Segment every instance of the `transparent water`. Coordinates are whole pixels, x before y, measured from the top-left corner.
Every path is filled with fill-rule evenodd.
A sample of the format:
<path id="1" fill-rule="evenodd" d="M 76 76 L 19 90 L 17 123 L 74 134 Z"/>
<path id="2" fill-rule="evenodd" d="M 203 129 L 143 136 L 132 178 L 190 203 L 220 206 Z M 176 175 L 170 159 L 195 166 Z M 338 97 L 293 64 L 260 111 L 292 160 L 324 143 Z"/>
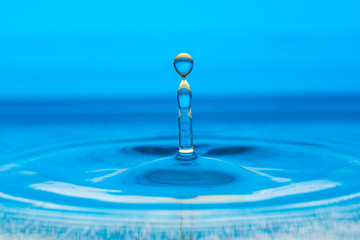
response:
<path id="1" fill-rule="evenodd" d="M 133 167 L 158 159 L 174 157 L 178 151 L 178 139 L 176 99 L 146 100 L 128 100 L 101 102 L 1 103 L 0 108 L 0 153 L 0 239 L 229 239 L 253 238 L 258 239 L 305 239 L 358 239 L 360 235 L 360 154 L 359 150 L 360 124 L 360 98 L 326 98 L 243 100 L 235 99 L 229 100 L 193 99 L 193 121 L 194 149 L 200 157 L 219 159 L 233 164 L 236 176 L 241 176 L 234 181 L 228 176 L 219 176 L 213 181 L 191 185 L 187 179 L 175 188 L 161 182 L 162 173 L 131 182 L 124 178 Z M 191 173 L 192 181 L 204 179 L 203 175 L 196 178 Z"/>

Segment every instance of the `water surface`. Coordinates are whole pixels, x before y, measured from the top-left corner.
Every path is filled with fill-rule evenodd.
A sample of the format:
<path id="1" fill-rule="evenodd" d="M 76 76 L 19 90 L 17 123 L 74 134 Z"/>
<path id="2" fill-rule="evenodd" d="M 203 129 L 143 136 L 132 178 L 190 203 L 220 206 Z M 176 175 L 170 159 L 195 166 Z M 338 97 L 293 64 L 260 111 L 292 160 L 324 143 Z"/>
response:
<path id="1" fill-rule="evenodd" d="M 98 239 L 115 238 L 126 239 L 186 239 L 295 238 L 357 239 L 360 235 L 359 225 L 360 183 L 360 154 L 359 150 L 360 124 L 360 98 L 308 98 L 304 99 L 220 100 L 193 99 L 193 119 L 194 149 L 199 156 L 218 159 L 232 163 L 242 173 L 237 181 L 228 181 L 226 176 L 220 176 L 215 185 L 180 186 L 170 187 L 160 184 L 131 186 L 123 183 L 122 177 L 129 169 L 147 162 L 176 155 L 178 148 L 177 111 L 176 99 L 66 102 L 1 103 L 0 108 L 1 121 L 0 158 L 0 239 L 34 239 L 38 238 L 45 239 Z"/>

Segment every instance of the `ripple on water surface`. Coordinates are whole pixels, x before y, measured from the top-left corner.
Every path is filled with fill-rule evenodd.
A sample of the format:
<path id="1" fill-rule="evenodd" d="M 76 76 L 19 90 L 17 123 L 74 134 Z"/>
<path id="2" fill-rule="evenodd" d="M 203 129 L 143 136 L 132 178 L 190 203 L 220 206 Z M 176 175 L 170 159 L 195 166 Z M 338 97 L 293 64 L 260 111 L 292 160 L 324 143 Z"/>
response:
<path id="1" fill-rule="evenodd" d="M 36 133 L 47 137 L 28 142 L 24 149 L 20 146 L 9 148 L 5 145 L 0 147 L 4 149 L 0 167 L 0 217 L 0 239 L 8 239 L 15 234 L 26 235 L 44 239 L 58 235 L 58 239 L 124 239 L 133 237 L 137 234 L 144 239 L 191 239 L 213 239 L 228 239 L 240 237 L 259 238 L 274 237 L 287 239 L 291 233 L 296 233 L 298 238 L 337 238 L 356 239 L 360 234 L 359 208 L 360 204 L 360 157 L 356 140 L 357 135 L 350 133 L 355 126 L 347 128 L 342 122 L 336 138 L 323 136 L 329 128 L 324 129 L 314 125 L 309 132 L 301 135 L 301 129 L 294 128 L 290 134 L 283 133 L 278 136 L 276 127 L 252 128 L 248 130 L 244 127 L 242 132 L 226 136 L 227 131 L 222 135 L 197 134 L 194 149 L 201 158 L 214 160 L 213 171 L 193 172 L 188 167 L 179 175 L 170 164 L 168 169 L 159 168 L 131 180 L 127 178 L 134 167 L 159 159 L 173 158 L 178 150 L 176 135 L 169 136 L 157 133 L 143 135 L 156 137 L 146 138 L 138 136 L 122 135 L 115 131 L 111 136 L 97 137 L 107 130 L 80 137 L 81 133 L 75 132 L 73 136 L 63 136 L 59 133 L 53 134 L 62 138 L 58 141 L 48 134 Z M 216 160 L 230 162 L 233 174 L 223 174 L 221 168 L 216 168 Z M 342 138 L 344 128 L 347 132 L 347 138 Z M 233 135 L 249 137 L 240 138 Z"/>
<path id="2" fill-rule="evenodd" d="M 14 207 L 27 205 L 44 209 L 73 210 L 87 209 L 99 213 L 122 209 L 179 209 L 179 204 L 186 205 L 190 204 L 195 209 L 212 209 L 217 204 L 223 204 L 222 208 L 237 208 L 255 211 L 265 207 L 272 210 L 302 207 L 322 206 L 355 198 L 359 195 L 358 183 L 359 169 L 355 158 L 337 151 L 334 147 L 329 148 L 324 145 L 306 143 L 255 139 L 219 138 L 206 137 L 199 139 L 199 143 L 195 148 L 202 157 L 215 158 L 232 163 L 235 171 L 242 172 L 244 178 L 233 182 L 229 176 L 221 175 L 221 171 L 196 176 L 200 181 L 207 174 L 215 174 L 211 178 L 218 178 L 219 182 L 212 186 L 187 184 L 177 183 L 170 185 L 172 192 L 191 192 L 190 198 L 183 199 L 174 195 L 163 185 L 154 183 L 165 174 L 173 175 L 171 168 L 165 173 L 160 171 L 148 177 L 148 185 L 137 182 L 130 187 L 123 183 L 122 176 L 135 166 L 157 159 L 175 155 L 177 151 L 176 142 L 171 138 L 158 139 L 91 141 L 54 147 L 30 158 L 31 154 L 25 159 L 20 158 L 13 162 L 0 166 L 1 176 L 7 183 L 0 186 L 1 198 L 11 200 Z"/>

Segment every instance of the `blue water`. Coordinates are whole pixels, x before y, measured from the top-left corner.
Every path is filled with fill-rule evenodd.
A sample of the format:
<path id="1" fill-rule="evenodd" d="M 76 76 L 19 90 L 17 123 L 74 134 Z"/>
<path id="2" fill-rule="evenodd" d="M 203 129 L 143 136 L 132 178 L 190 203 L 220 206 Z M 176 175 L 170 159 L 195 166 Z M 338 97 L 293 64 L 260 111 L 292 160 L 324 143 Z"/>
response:
<path id="1" fill-rule="evenodd" d="M 0 239 L 231 239 L 251 238 L 256 239 L 358 239 L 360 235 L 360 154 L 359 150 L 360 128 L 360 98 L 354 97 L 341 98 L 324 97 L 320 98 L 282 99 L 194 99 L 192 106 L 193 121 L 194 148 L 197 155 L 205 159 L 217 159 L 231 164 L 234 178 L 216 173 L 210 181 L 200 182 L 209 176 L 206 172 L 194 179 L 186 179 L 179 185 L 169 185 L 168 178 L 163 182 L 163 169 L 154 175 L 128 180 L 131 172 L 142 164 L 151 162 L 154 168 L 154 160 L 174 157 L 178 151 L 177 107 L 176 99 L 139 100 L 47 102 L 18 103 L 10 102 L 0 104 L 0 153 Z M 168 166 L 167 174 L 175 168 Z"/>

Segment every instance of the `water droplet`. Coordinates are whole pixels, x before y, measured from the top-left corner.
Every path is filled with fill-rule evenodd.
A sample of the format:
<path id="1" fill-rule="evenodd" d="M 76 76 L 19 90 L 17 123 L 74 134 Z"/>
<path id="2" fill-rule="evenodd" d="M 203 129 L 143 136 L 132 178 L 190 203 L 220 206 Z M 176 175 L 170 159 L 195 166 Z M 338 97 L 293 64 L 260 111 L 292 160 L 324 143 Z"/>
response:
<path id="1" fill-rule="evenodd" d="M 189 54 L 185 53 L 180 53 L 182 54 L 177 55 L 174 60 L 174 64 L 175 70 L 183 77 L 181 78 L 186 78 L 186 77 L 191 71 L 193 67 L 193 59 Z"/>

